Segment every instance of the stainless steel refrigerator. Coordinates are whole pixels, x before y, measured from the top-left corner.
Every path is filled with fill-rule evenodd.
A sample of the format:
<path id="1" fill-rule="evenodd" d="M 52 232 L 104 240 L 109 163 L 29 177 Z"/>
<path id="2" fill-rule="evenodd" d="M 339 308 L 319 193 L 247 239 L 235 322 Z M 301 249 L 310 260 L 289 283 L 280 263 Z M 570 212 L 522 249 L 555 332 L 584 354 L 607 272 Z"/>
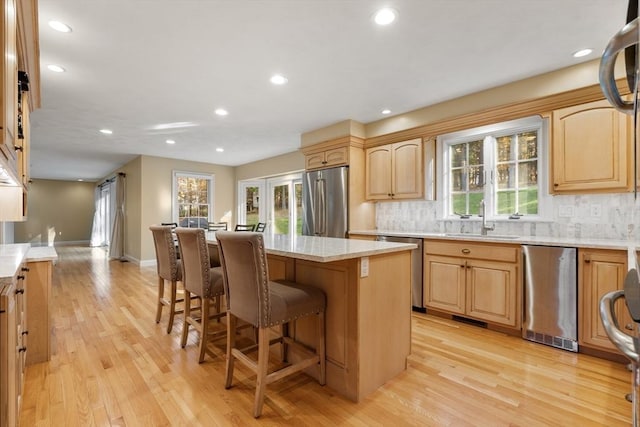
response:
<path id="1" fill-rule="evenodd" d="M 305 172 L 303 176 L 302 203 L 303 221 L 302 234 L 311 236 L 334 237 L 346 237 L 348 229 L 348 166 Z"/>

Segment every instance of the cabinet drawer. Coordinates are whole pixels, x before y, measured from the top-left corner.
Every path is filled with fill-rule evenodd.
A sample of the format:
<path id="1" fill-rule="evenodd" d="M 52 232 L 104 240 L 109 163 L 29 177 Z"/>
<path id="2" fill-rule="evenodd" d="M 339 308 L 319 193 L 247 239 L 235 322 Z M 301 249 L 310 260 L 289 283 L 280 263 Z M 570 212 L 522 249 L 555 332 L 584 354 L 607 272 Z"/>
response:
<path id="1" fill-rule="evenodd" d="M 520 250 L 519 246 L 492 244 L 486 244 L 474 242 L 462 242 L 436 241 L 432 242 L 425 240 L 425 254 L 437 255 L 490 260 L 516 263 L 518 260 L 518 255 Z"/>

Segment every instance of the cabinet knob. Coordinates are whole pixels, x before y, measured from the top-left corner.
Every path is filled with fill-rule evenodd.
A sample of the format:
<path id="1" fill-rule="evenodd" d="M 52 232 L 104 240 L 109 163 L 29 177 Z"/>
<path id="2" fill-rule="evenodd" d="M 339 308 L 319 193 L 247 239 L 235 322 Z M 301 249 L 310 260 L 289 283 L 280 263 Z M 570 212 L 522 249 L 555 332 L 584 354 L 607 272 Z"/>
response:
<path id="1" fill-rule="evenodd" d="M 23 151 L 23 147 L 22 146 L 14 145 L 15 152 L 16 151 L 21 151 L 21 152 Z"/>
<path id="2" fill-rule="evenodd" d="M 21 271 L 25 272 L 29 272 L 31 270 L 27 267 L 23 267 L 22 266 Z"/>
<path id="3" fill-rule="evenodd" d="M 554 187 L 558 187 L 560 185 L 558 183 L 554 183 Z"/>
<path id="4" fill-rule="evenodd" d="M 460 267 L 463 268 L 466 266 L 463 264 L 461 264 Z"/>
<path id="5" fill-rule="evenodd" d="M 464 249 L 462 249 L 461 252 L 466 255 L 470 254 L 471 252 L 471 250 L 466 248 Z"/>
<path id="6" fill-rule="evenodd" d="M 17 278 L 19 280 L 23 280 L 25 279 L 25 275 L 18 275 Z"/>
<path id="7" fill-rule="evenodd" d="M 626 331 L 627 330 L 633 331 L 634 329 L 632 324 L 626 324 L 625 327 Z"/>
<path id="8" fill-rule="evenodd" d="M 15 292 L 15 294 L 24 294 L 24 289 L 17 289 Z"/>
<path id="9" fill-rule="evenodd" d="M 585 256 L 584 261 L 586 263 L 590 263 L 591 261 L 590 257 L 589 256 Z"/>
<path id="10" fill-rule="evenodd" d="M 18 351 L 19 353 L 26 352 L 27 348 L 26 346 L 24 347 L 22 347 L 18 349 Z"/>
<path id="11" fill-rule="evenodd" d="M 28 335 L 29 331 L 28 333 L 28 330 L 26 330 L 22 332 L 22 335 Z"/>

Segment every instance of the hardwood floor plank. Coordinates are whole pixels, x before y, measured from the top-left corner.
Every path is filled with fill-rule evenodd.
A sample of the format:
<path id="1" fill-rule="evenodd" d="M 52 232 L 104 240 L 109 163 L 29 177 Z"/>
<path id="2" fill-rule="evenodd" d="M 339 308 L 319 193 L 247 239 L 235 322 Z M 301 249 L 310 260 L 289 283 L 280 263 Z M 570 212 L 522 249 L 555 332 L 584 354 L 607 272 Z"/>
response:
<path id="1" fill-rule="evenodd" d="M 630 374 L 622 364 L 556 349 L 479 327 L 423 314 L 412 315 L 412 349 L 407 370 L 358 404 L 346 400 L 302 373 L 274 382 L 267 389 L 263 415 L 258 421 L 251 416 L 256 381 L 249 370 L 237 364 L 232 389 L 224 390 L 224 340 L 214 343 L 204 363 L 197 364 L 198 333 L 190 333 L 186 348 L 179 347 L 183 316 L 177 316 L 172 333 L 166 334 L 166 315 L 159 324 L 155 324 L 156 268 L 141 268 L 131 263 L 108 260 L 104 249 L 60 246 L 52 290 L 52 358 L 50 362 L 27 367 L 21 424 L 27 426 L 213 426 L 295 425 L 305 426 L 622 426 L 630 424 L 631 406 L 623 397 L 630 389 Z"/>

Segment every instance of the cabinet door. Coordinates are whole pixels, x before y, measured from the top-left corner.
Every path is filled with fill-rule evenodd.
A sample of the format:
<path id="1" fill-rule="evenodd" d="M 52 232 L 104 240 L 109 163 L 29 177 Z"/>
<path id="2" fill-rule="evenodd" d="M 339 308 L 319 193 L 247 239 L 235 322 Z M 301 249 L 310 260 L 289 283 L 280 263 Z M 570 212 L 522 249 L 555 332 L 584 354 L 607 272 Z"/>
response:
<path id="1" fill-rule="evenodd" d="M 474 260 L 467 263 L 466 303 L 466 313 L 475 318 L 508 326 L 518 326 L 518 300 L 517 293 L 518 285 L 516 264 Z"/>
<path id="2" fill-rule="evenodd" d="M 2 72 L 0 75 L 2 79 L 2 95 L 0 98 L 2 105 L 2 131 L 2 141 L 0 141 L 0 151 L 8 162 L 11 167 L 15 169 L 16 163 L 16 154 L 14 148 L 16 133 L 17 109 L 17 26 L 16 5 L 15 0 L 2 0 L 2 8 L 3 24 L 1 41 L 2 55 Z"/>
<path id="3" fill-rule="evenodd" d="M 311 154 L 305 156 L 305 167 L 307 170 L 321 168 L 324 166 L 325 159 L 324 152 L 317 153 Z"/>
<path id="4" fill-rule="evenodd" d="M 419 138 L 413 140 L 392 144 L 392 197 L 395 199 L 414 199 L 423 197 L 424 190 L 422 140 Z"/>
<path id="5" fill-rule="evenodd" d="M 632 182 L 630 175 L 631 169 L 629 165 L 631 149 L 631 135 L 628 116 L 617 111 L 605 100 L 553 111 L 553 161 L 552 191 L 559 193 L 616 192 L 628 191 Z"/>
<path id="6" fill-rule="evenodd" d="M 424 288 L 424 302 L 426 307 L 436 309 L 443 310 L 451 313 L 460 314 L 465 314 L 465 261 L 460 259 L 429 255 L 425 255 Z"/>
<path id="7" fill-rule="evenodd" d="M 324 167 L 344 165 L 348 163 L 348 147 L 342 147 L 333 149 L 326 151 L 324 157 L 325 157 L 324 162 Z"/>
<path id="8" fill-rule="evenodd" d="M 373 147 L 366 150 L 366 178 L 365 182 L 366 194 L 366 199 L 371 200 L 381 200 L 390 199 L 392 194 L 391 187 L 391 176 L 392 172 L 391 167 L 392 153 L 392 149 L 390 145 L 383 145 L 385 146 Z"/>
<path id="9" fill-rule="evenodd" d="M 579 264 L 578 268 L 579 282 L 579 295 L 582 295 L 579 307 L 579 344 L 607 350 L 617 351 L 616 347 L 610 341 L 603 327 L 599 310 L 599 303 L 603 295 L 611 291 L 623 289 L 625 276 L 627 271 L 627 255 L 625 251 L 581 250 L 579 252 Z M 616 312 L 621 328 L 631 323 L 626 306 L 621 299 L 616 308 Z"/>

